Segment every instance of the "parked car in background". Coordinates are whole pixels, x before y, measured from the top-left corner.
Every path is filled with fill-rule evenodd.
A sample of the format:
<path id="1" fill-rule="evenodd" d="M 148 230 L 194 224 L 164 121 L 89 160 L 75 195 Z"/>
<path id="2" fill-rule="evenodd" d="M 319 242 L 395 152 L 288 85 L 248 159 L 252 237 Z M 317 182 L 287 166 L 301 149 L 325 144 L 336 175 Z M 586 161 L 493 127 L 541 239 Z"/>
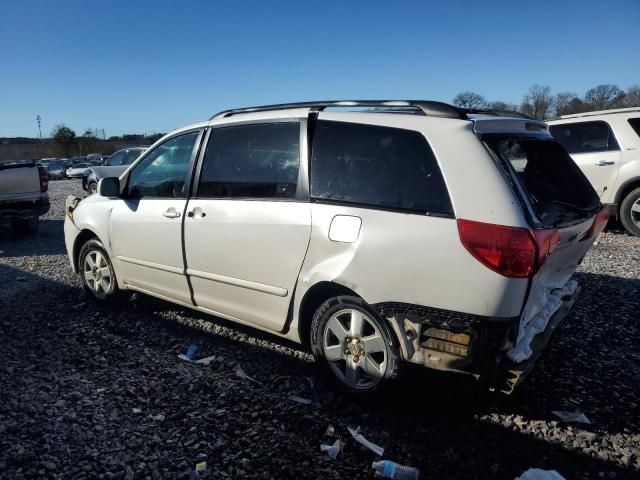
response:
<path id="1" fill-rule="evenodd" d="M 600 197 L 601 201 L 609 207 L 611 215 L 618 217 L 626 230 L 633 235 L 640 236 L 640 108 L 637 107 L 567 115 L 548 121 L 550 132 L 557 141 L 562 144 L 589 180 Z"/>
<path id="2" fill-rule="evenodd" d="M 89 170 L 90 164 L 82 162 L 81 163 L 73 164 L 73 166 L 68 168 L 65 173 L 68 178 L 83 178 L 90 174 Z"/>
<path id="3" fill-rule="evenodd" d="M 591 185 L 560 144 L 550 137 L 546 124 L 518 114 L 462 109 L 434 101 L 366 101 L 362 102 L 314 102 L 230 110 L 162 137 L 119 177 L 102 178 L 97 195 L 68 198 L 64 230 L 69 260 L 89 294 L 99 300 L 111 300 L 122 290 L 138 291 L 295 340 L 310 347 L 319 364 L 341 388 L 353 393 L 372 393 L 397 375 L 402 361 L 442 370 L 470 374 L 486 381 L 488 386 L 510 393 L 525 376 L 574 302 L 579 290 L 573 274 L 606 222 L 608 214 Z M 360 110 L 376 106 L 377 113 Z M 335 111 L 339 106 L 357 111 Z"/>
<path id="4" fill-rule="evenodd" d="M 49 210 L 48 185 L 48 177 L 44 167 L 32 161 L 6 161 L 0 163 L 0 223 L 10 223 L 13 229 L 20 233 L 36 233 L 39 226 L 39 216 L 44 214 Z"/>
<path id="5" fill-rule="evenodd" d="M 83 178 L 83 188 L 90 193 L 96 193 L 98 183 L 101 178 L 118 176 L 124 172 L 128 166 L 134 162 L 148 147 L 146 146 L 132 147 L 117 151 L 106 160 L 103 166 L 91 167 L 89 175 Z"/>
<path id="6" fill-rule="evenodd" d="M 61 159 L 51 157 L 53 158 L 43 158 L 39 160 L 36 161 L 36 164 L 45 167 L 49 164 L 53 162 L 57 162 Z"/>
<path id="7" fill-rule="evenodd" d="M 47 172 L 50 179 L 59 179 L 66 178 L 66 169 L 62 163 L 58 161 L 54 161 L 56 162 L 51 162 L 46 165 L 45 168 Z"/>
<path id="8" fill-rule="evenodd" d="M 94 165 L 98 165 L 102 157 L 100 154 L 96 153 L 91 153 L 93 154 L 88 154 L 86 157 L 86 162 L 91 164 Z"/>

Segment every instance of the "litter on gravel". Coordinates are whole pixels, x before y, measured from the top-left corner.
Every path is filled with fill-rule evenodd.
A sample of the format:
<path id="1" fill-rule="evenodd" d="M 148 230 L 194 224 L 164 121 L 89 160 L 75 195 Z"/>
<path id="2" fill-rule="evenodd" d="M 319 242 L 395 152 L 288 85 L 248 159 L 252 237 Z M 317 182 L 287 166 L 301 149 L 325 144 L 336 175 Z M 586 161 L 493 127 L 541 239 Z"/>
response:
<path id="1" fill-rule="evenodd" d="M 234 370 L 235 374 L 237 377 L 249 380 L 261 386 L 263 386 L 263 384 L 257 380 L 245 373 L 243 369 L 241 368 L 240 364 L 237 364 Z"/>
<path id="2" fill-rule="evenodd" d="M 313 402 L 309 399 L 294 395 L 290 395 L 292 396 L 289 396 L 289 400 L 298 403 L 305 405 L 309 405 Z"/>
<path id="3" fill-rule="evenodd" d="M 335 460 L 340 452 L 342 451 L 343 445 L 340 439 L 337 439 L 332 445 L 320 444 L 320 450 L 327 453 L 329 457 Z"/>
<path id="4" fill-rule="evenodd" d="M 570 423 L 578 423 L 591 424 L 590 420 L 583 413 L 578 410 L 573 411 L 575 412 L 565 411 L 552 411 L 552 413 L 565 422 Z"/>
<path id="5" fill-rule="evenodd" d="M 378 455 L 378 456 L 382 456 L 384 452 L 384 448 L 377 445 L 367 440 L 363 435 L 359 433 L 360 427 L 356 429 L 352 429 L 351 427 L 348 427 L 348 430 L 352 437 L 359 443 Z"/>
<path id="6" fill-rule="evenodd" d="M 567 480 L 555 470 L 545 470 L 537 468 L 530 468 L 520 476 L 515 478 L 514 480 Z"/>
<path id="7" fill-rule="evenodd" d="M 202 358 L 197 360 L 193 360 L 193 359 L 184 354 L 180 354 L 179 353 L 178 358 L 185 361 L 193 363 L 200 364 L 207 366 L 212 362 L 217 360 L 219 358 L 215 355 L 204 357 Z"/>

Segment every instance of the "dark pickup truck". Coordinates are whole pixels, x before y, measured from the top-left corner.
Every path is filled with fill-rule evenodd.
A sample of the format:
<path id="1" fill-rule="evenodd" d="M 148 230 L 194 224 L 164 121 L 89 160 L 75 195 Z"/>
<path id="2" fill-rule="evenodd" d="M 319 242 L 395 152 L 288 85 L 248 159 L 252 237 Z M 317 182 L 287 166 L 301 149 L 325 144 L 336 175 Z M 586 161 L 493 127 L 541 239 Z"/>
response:
<path id="1" fill-rule="evenodd" d="M 0 163 L 0 223 L 10 223 L 13 229 L 20 233 L 37 233 L 39 225 L 39 216 L 45 214 L 50 208 L 49 198 L 47 193 L 48 187 L 48 176 L 46 170 L 32 161 L 5 161 Z"/>

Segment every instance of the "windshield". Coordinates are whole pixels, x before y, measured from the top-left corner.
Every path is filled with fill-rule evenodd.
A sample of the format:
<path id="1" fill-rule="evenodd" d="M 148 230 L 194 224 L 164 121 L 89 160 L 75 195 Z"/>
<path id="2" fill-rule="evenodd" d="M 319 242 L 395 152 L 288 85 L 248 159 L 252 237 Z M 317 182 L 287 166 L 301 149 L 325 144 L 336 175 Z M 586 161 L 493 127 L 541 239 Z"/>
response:
<path id="1" fill-rule="evenodd" d="M 600 206 L 599 197 L 587 179 L 560 144 L 551 138 L 490 134 L 482 137 L 491 150 L 503 161 L 514 174 L 527 196 L 539 220 L 546 226 L 557 226 L 591 217 Z"/>

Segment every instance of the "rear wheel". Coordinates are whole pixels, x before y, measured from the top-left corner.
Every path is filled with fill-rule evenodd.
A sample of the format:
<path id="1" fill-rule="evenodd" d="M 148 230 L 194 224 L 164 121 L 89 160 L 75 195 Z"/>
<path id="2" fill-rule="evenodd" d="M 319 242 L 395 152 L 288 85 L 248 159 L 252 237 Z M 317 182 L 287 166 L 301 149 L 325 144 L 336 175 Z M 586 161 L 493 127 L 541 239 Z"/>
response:
<path id="1" fill-rule="evenodd" d="M 16 233 L 23 234 L 36 234 L 39 229 L 39 217 L 35 216 L 28 219 L 24 219 L 16 220 L 11 223 L 12 228 Z"/>
<path id="2" fill-rule="evenodd" d="M 315 358 L 341 389 L 351 394 L 367 394 L 377 391 L 391 379 L 397 376 L 400 361 L 387 329 L 377 315 L 363 300 L 356 297 L 342 296 L 329 299 L 319 307 L 314 316 L 311 327 L 311 345 Z"/>
<path id="3" fill-rule="evenodd" d="M 93 298 L 101 301 L 105 301 L 113 298 L 118 295 L 119 291 L 113 266 L 109 257 L 101 242 L 96 239 L 90 239 L 81 248 L 78 260 L 78 270 L 85 289 Z"/>
<path id="4" fill-rule="evenodd" d="M 620 208 L 620 219 L 625 229 L 631 234 L 636 236 L 640 236 L 640 188 L 636 188 L 627 195 L 622 202 Z"/>

